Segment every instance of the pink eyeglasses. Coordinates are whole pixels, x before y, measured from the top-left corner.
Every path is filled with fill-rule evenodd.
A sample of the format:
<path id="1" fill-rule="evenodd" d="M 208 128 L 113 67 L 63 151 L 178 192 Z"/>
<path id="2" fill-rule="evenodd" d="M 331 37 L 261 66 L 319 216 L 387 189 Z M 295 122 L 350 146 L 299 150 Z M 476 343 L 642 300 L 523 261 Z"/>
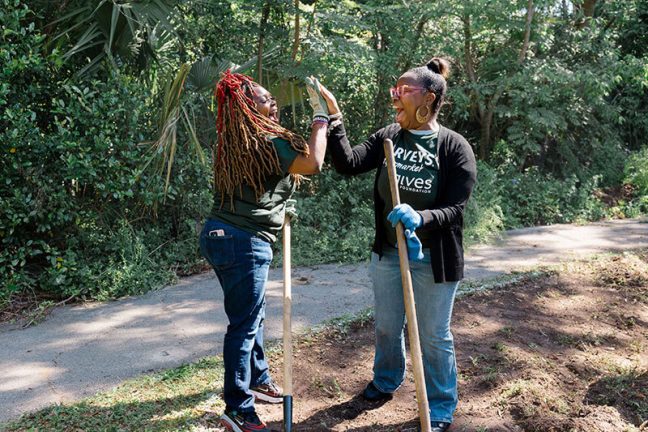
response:
<path id="1" fill-rule="evenodd" d="M 390 88 L 390 95 L 392 99 L 400 99 L 404 95 L 418 91 L 424 92 L 428 89 L 421 87 L 405 85 L 400 86 Z"/>

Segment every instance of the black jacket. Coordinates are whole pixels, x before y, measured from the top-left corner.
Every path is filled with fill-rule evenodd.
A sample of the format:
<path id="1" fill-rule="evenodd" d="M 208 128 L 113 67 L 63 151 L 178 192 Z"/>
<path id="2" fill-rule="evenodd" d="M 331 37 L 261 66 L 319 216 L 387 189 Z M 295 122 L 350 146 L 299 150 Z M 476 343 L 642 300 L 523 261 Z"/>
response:
<path id="1" fill-rule="evenodd" d="M 436 283 L 458 281 L 463 278 L 464 265 L 463 242 L 463 213 L 476 181 L 476 164 L 473 152 L 467 141 L 457 133 L 441 126 L 439 131 L 438 142 L 439 163 L 440 167 L 438 195 L 436 204 L 433 208 L 419 211 L 423 219 L 423 225 L 416 231 L 429 230 L 431 235 L 423 244 L 430 254 L 433 273 Z M 393 139 L 401 131 L 401 127 L 395 123 L 379 130 L 372 135 L 363 143 L 351 148 L 343 124 L 333 127 L 328 138 L 328 147 L 336 172 L 347 175 L 355 175 L 376 169 L 374 188 L 375 237 L 372 250 L 382 257 L 382 249 L 385 242 L 382 216 L 385 203 L 378 195 L 377 184 L 384 157 L 383 141 L 387 138 Z"/>

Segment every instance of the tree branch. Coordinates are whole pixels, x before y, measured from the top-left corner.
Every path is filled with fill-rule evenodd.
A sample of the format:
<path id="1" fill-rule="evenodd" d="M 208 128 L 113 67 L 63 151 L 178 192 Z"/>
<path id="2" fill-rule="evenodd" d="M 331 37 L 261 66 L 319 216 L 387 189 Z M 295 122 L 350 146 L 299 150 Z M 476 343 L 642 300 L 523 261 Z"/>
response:
<path id="1" fill-rule="evenodd" d="M 472 58 L 471 37 L 472 39 L 470 24 L 470 16 L 465 14 L 462 19 L 463 23 L 464 37 L 464 58 L 466 66 L 466 70 L 471 82 L 476 83 L 477 81 L 473 63 Z"/>
<path id="2" fill-rule="evenodd" d="M 409 70 L 412 64 L 412 60 L 413 56 L 410 54 L 416 53 L 419 47 L 422 34 L 424 30 L 425 26 L 429 21 L 431 17 L 424 14 L 419 21 L 416 26 L 414 38 L 412 46 L 408 53 L 404 52 L 399 63 L 403 65 L 403 71 Z"/>

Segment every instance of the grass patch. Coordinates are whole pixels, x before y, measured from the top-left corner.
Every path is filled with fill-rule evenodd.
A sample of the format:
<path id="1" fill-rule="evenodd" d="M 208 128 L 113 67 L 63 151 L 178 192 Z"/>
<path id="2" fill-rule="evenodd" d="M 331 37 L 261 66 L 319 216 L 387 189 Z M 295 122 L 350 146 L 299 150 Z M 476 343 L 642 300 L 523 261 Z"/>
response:
<path id="1" fill-rule="evenodd" d="M 128 380 L 111 391 L 104 392 L 70 405 L 55 405 L 24 416 L 17 420 L 0 426 L 2 432 L 29 431 L 189 431 L 222 430 L 216 428 L 218 415 L 222 412 L 225 406 L 219 395 L 222 390 L 223 366 L 222 356 L 205 358 L 193 363 Z M 365 326 L 373 322 L 373 308 L 367 308 L 356 314 L 349 314 L 330 320 L 296 337 L 295 344 L 305 346 L 316 343 L 325 337 L 344 338 L 351 329 Z M 341 393 L 339 382 L 331 380 L 313 383 L 331 397 L 339 397 Z M 282 351 L 281 340 L 273 340 L 266 344 L 266 353 L 268 357 L 279 355 Z"/>
<path id="2" fill-rule="evenodd" d="M 25 416 L 0 428 L 5 432 L 16 431 L 152 431 L 203 430 L 209 425 L 210 417 L 206 412 L 212 411 L 220 411 L 225 407 L 222 401 L 217 395 L 222 387 L 223 365 L 221 357 L 210 357 L 180 367 L 139 377 L 125 382 L 111 391 L 104 392 L 70 405 L 55 405 Z"/>
<path id="3" fill-rule="evenodd" d="M 637 426 L 648 420 L 648 401 L 645 395 L 645 391 L 648 386 L 648 371 L 632 368 L 616 374 L 607 375 L 592 384 L 589 389 L 585 398 L 586 402 L 591 404 L 613 406 L 627 419 Z"/>
<path id="4" fill-rule="evenodd" d="M 501 275 L 491 278 L 480 280 L 467 279 L 461 282 L 458 291 L 457 296 L 461 296 L 470 295 L 481 292 L 499 289 L 505 289 L 510 288 L 514 285 L 536 281 L 558 273 L 553 266 L 543 266 L 531 270 L 520 272 L 514 272 L 507 274 Z"/>

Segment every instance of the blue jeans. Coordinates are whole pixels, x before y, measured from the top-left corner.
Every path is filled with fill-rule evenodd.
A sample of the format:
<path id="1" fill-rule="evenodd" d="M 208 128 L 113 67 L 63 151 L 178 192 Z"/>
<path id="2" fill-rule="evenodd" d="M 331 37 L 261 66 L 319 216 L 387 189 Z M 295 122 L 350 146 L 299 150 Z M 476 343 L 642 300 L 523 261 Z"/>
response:
<path id="1" fill-rule="evenodd" d="M 428 252 L 423 261 L 410 263 L 423 360 L 426 385 L 431 421 L 452 422 L 454 411 L 458 402 L 457 385 L 457 370 L 450 324 L 455 295 L 459 282 L 435 283 Z M 374 384 L 381 392 L 392 393 L 398 389 L 405 378 L 405 341 L 404 336 L 405 312 L 398 253 L 396 249 L 389 247 L 384 247 L 382 260 L 373 252 L 369 270 L 374 289 L 376 343 L 374 365 Z"/>
<path id="2" fill-rule="evenodd" d="M 270 243 L 250 233 L 213 219 L 208 219 L 200 236 L 200 247 L 201 253 L 213 267 L 224 293 L 224 308 L 229 321 L 224 341 L 223 354 L 225 371 L 224 382 L 224 397 L 227 410 L 235 410 L 241 412 L 254 412 L 254 398 L 248 389 L 270 382 L 269 368 L 263 351 L 263 326 L 265 315 L 265 284 L 267 280 L 269 266 L 273 256 Z"/>

